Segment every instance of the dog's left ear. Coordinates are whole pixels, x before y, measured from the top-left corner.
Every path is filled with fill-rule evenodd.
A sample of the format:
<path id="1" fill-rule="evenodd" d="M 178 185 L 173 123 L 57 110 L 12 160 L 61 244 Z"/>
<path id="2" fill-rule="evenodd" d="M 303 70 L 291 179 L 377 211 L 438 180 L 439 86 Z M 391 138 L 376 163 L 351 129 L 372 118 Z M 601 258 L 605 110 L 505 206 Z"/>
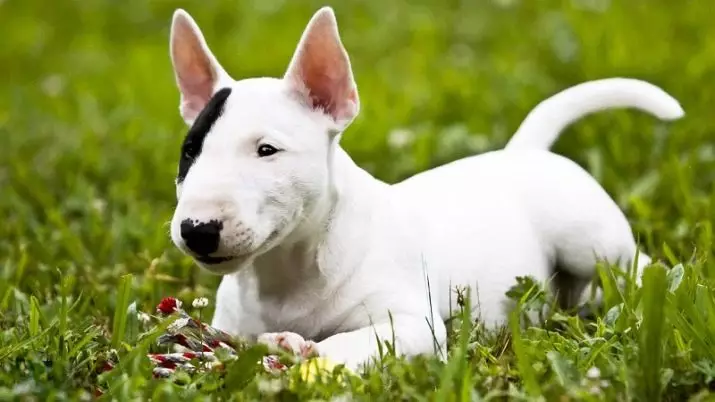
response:
<path id="1" fill-rule="evenodd" d="M 330 7 L 323 7 L 312 17 L 304 32 L 292 59 L 284 78 L 307 106 L 311 108 L 321 110 L 335 121 L 341 130 L 347 127 L 357 115 L 359 111 L 359 98 L 348 55 L 341 41 L 334 12 Z"/>
<path id="2" fill-rule="evenodd" d="M 228 84 L 230 78 L 210 50 L 199 27 L 190 15 L 182 9 L 177 9 L 173 15 L 170 40 L 170 52 L 172 64 L 174 69 L 176 82 L 181 94 L 180 113 L 186 124 L 191 125 L 219 87 Z"/>

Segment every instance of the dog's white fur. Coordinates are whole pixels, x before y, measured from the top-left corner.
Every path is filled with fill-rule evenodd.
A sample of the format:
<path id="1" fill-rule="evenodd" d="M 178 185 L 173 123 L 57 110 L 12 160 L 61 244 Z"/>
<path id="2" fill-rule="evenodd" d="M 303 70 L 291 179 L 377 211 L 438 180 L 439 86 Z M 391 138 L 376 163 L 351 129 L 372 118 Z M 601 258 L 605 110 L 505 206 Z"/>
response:
<path id="1" fill-rule="evenodd" d="M 309 349 L 354 369 L 378 353 L 377 339 L 395 342 L 396 352 L 407 355 L 435 352 L 435 340 L 443 345 L 447 336 L 443 321 L 455 307 L 454 285 L 470 286 L 482 319 L 491 324 L 504 324 L 509 307 L 505 294 L 519 276 L 532 276 L 543 282 L 549 281 L 557 267 L 575 278 L 572 290 L 579 294 L 594 277 L 597 260 L 624 265 L 632 263 L 638 249 L 625 216 L 598 183 L 576 163 L 547 151 L 562 129 L 586 114 L 615 107 L 635 107 L 667 121 L 685 114 L 676 100 L 657 87 L 640 80 L 615 78 L 593 81 L 572 87 L 542 102 L 528 116 L 505 150 L 470 157 L 424 172 L 393 186 L 383 183 L 357 166 L 339 144 L 340 135 L 358 113 L 359 101 L 347 54 L 340 40 L 333 11 L 326 7 L 316 13 L 308 25 L 283 79 L 262 78 L 233 81 L 214 58 L 194 20 L 183 10 L 177 10 L 172 23 L 171 54 L 182 98 L 181 114 L 190 125 L 213 93 L 225 86 L 233 88 L 223 114 L 205 140 L 202 152 L 177 190 L 178 202 L 172 224 L 172 240 L 188 254 L 178 227 L 184 219 L 225 221 L 218 255 L 234 258 L 219 264 L 198 264 L 209 271 L 224 275 L 218 290 L 213 325 L 228 332 L 300 352 Z M 267 142 L 282 151 L 268 158 L 257 158 L 256 147 Z M 641 252 L 638 267 L 646 265 L 650 259 Z"/>

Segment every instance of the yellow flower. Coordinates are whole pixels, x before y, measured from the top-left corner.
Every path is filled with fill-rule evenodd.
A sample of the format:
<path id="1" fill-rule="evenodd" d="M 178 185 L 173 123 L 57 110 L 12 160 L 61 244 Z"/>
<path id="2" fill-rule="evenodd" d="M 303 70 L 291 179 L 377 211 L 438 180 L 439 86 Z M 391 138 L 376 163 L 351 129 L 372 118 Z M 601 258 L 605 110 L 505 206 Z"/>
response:
<path id="1" fill-rule="evenodd" d="M 306 360 L 296 367 L 299 373 L 301 381 L 309 384 L 318 381 L 325 381 L 328 377 L 342 382 L 345 378 L 343 374 L 354 375 L 349 369 L 343 367 L 333 378 L 333 373 L 338 364 L 324 357 L 317 357 Z"/>

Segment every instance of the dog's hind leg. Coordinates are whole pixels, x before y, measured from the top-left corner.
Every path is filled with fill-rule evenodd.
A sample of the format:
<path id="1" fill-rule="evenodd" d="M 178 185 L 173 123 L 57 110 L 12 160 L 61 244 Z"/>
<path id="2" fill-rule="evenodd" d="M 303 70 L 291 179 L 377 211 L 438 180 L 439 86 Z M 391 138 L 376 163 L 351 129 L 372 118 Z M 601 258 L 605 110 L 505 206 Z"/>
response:
<path id="1" fill-rule="evenodd" d="M 582 318 L 593 317 L 595 313 L 594 310 L 603 306 L 603 290 L 596 275 L 592 280 L 588 280 L 577 277 L 564 271 L 559 271 L 557 277 L 554 283 L 558 296 L 559 305 L 563 308 L 571 309 L 574 308 L 578 310 L 578 313 Z M 641 286 L 644 269 L 651 264 L 652 260 L 648 255 L 638 250 L 637 261 L 635 254 L 633 258 L 617 264 L 622 271 L 633 278 L 636 286 Z M 626 284 L 622 277 L 616 278 L 616 284 L 621 290 L 625 288 Z"/>

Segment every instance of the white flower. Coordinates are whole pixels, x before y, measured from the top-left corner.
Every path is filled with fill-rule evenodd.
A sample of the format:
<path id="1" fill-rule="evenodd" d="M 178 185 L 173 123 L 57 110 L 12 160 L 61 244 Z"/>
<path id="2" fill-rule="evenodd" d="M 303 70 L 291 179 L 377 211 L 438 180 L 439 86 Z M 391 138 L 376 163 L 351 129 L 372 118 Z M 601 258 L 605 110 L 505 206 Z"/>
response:
<path id="1" fill-rule="evenodd" d="M 137 315 L 137 320 L 142 323 L 148 323 L 151 319 L 151 317 L 147 314 L 143 312 L 138 312 Z"/>
<path id="2" fill-rule="evenodd" d="M 54 74 L 47 77 L 42 81 L 41 86 L 45 94 L 51 97 L 56 97 L 61 95 L 66 87 L 66 80 L 62 75 Z M 0 4 L 4 2 L 0 1 Z"/>
<path id="3" fill-rule="evenodd" d="M 598 368 L 594 366 L 589 369 L 586 374 L 586 377 L 593 380 L 593 379 L 597 379 L 600 378 L 601 374 L 599 369 Z"/>
<path id="4" fill-rule="evenodd" d="M 133 314 L 137 312 L 137 306 L 136 301 L 134 301 L 128 306 L 127 310 L 127 314 Z"/>
<path id="5" fill-rule="evenodd" d="M 102 213 L 106 210 L 107 202 L 101 199 L 94 199 L 91 204 L 91 205 L 98 213 Z"/>
<path id="6" fill-rule="evenodd" d="M 414 138 L 414 132 L 407 129 L 396 129 L 390 132 L 389 132 L 387 140 L 389 146 L 396 149 L 403 148 L 409 145 L 413 142 Z"/>
<path id="7" fill-rule="evenodd" d="M 204 297 L 200 297 L 193 300 L 192 305 L 194 308 L 201 309 L 207 307 L 209 303 L 208 299 Z"/>

